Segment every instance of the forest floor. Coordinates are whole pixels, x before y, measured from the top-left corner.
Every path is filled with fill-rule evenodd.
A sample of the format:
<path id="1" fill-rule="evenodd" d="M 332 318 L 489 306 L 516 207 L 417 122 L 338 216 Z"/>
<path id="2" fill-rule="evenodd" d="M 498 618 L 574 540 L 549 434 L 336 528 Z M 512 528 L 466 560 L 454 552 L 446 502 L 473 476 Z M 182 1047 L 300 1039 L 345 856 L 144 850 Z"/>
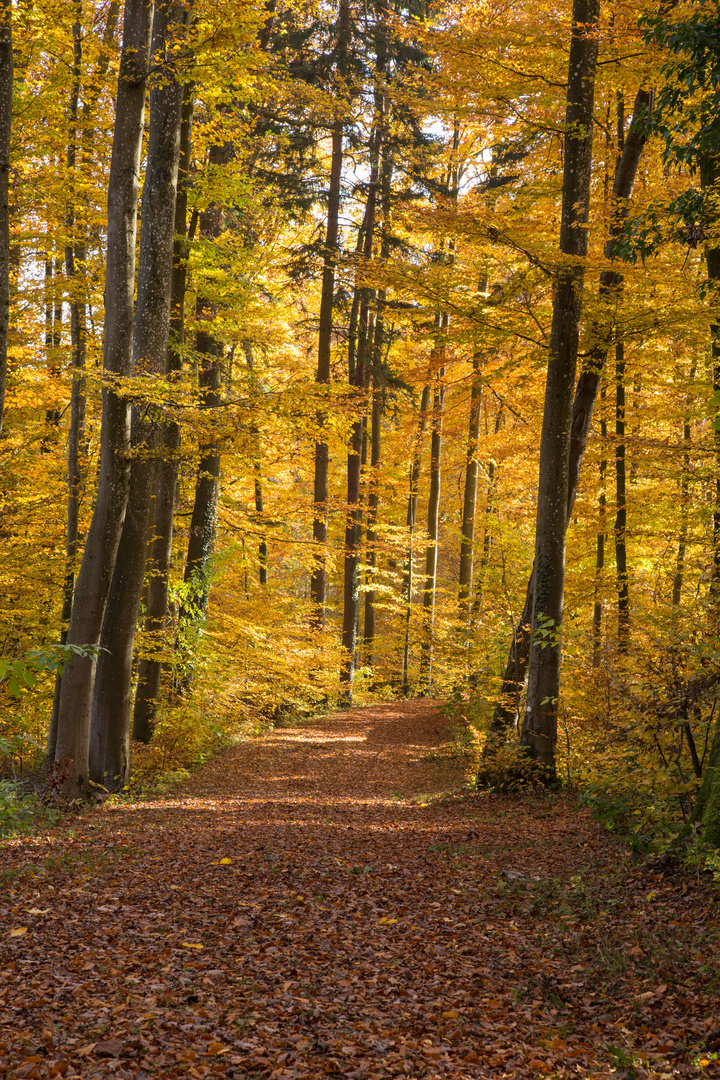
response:
<path id="1" fill-rule="evenodd" d="M 0 845 L 0 1075 L 10 1078 L 273 1078 L 410 1078 L 591 1077 L 655 1078 L 720 1076 L 720 893 L 712 883 L 631 863 L 623 848 L 567 796 L 504 797 L 470 792 L 463 784 L 464 765 L 447 741 L 446 722 L 434 702 L 418 701 L 352 710 L 282 728 L 219 756 L 169 796 L 105 806 L 41 834 Z"/>

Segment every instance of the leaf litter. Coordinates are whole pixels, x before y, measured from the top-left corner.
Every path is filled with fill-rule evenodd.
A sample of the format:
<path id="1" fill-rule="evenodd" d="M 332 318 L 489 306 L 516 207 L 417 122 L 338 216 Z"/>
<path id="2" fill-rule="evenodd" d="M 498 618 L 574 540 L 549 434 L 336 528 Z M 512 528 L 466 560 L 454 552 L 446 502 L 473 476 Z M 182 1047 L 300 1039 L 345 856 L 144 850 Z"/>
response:
<path id="1" fill-rule="evenodd" d="M 619 1077 L 654 1080 L 720 1075 L 720 976 L 717 890 L 703 880 L 631 863 L 624 850 L 567 796 L 498 796 L 467 792 L 461 762 L 442 752 L 445 723 L 436 703 L 424 700 L 355 709 L 275 731 L 218 757 L 172 794 L 145 802 L 109 804 L 47 834 L 3 843 L 0 1008 L 0 1074 L 9 1078 L 131 1078 L 279 1080 L 326 1077 L 377 1080 L 386 1078 Z"/>

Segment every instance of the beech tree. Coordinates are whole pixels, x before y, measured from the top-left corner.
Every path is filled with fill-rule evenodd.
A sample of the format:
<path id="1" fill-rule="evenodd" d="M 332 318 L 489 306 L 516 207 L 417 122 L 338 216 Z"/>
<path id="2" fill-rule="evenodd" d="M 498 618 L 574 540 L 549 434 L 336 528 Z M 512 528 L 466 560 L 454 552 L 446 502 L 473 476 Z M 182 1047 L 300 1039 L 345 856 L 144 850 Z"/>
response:
<path id="1" fill-rule="evenodd" d="M 130 417 L 128 401 L 118 381 L 130 375 L 132 360 L 136 222 L 140 161 L 153 8 L 144 0 L 125 0 L 123 38 L 116 104 L 115 134 L 108 186 L 108 217 L 103 370 L 109 382 L 103 391 L 100 474 L 94 511 L 79 569 L 67 638 L 68 645 L 98 645 L 126 509 L 130 476 Z M 74 796 L 83 795 L 89 790 L 88 770 L 92 698 L 95 676 L 95 659 L 72 653 L 64 670 L 59 704 L 55 760 L 68 763 L 67 791 Z"/>

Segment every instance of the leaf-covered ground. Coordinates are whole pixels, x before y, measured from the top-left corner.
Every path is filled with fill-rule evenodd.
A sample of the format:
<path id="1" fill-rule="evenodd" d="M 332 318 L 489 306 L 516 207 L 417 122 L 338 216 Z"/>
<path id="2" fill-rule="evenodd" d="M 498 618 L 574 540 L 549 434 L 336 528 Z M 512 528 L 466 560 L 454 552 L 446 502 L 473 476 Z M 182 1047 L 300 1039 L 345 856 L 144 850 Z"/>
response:
<path id="1" fill-rule="evenodd" d="M 373 1080 L 389 1077 L 684 1077 L 720 1075 L 720 946 L 717 889 L 701 880 L 631 866 L 623 850 L 568 799 L 470 794 L 458 787 L 460 769 L 443 747 L 444 721 L 431 701 L 364 708 L 280 730 L 219 757 L 172 796 L 94 811 L 46 836 L 2 845 L 2 967 L 0 987 L 0 1075 L 12 1078 L 132 1077 L 347 1078 Z"/>

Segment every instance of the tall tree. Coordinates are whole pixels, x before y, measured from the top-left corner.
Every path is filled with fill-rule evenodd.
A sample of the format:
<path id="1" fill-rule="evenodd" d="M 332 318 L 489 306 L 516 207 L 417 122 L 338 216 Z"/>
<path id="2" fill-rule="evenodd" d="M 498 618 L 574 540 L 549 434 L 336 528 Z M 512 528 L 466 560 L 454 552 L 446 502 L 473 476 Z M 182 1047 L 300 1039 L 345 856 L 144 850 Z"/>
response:
<path id="1" fill-rule="evenodd" d="M 593 108 L 598 46 L 599 0 L 574 0 L 573 5 L 565 129 L 560 248 L 561 255 L 567 256 L 558 267 L 553 309 L 540 455 L 535 555 L 535 584 L 527 703 L 520 742 L 544 768 L 549 780 L 555 779 L 555 751 L 560 684 L 561 634 L 565 571 L 565 541 L 568 511 L 569 469 L 573 399 L 581 318 L 592 165 Z"/>
<path id="2" fill-rule="evenodd" d="M 162 664 L 159 654 L 162 650 L 168 604 L 169 582 L 181 435 L 179 422 L 173 417 L 163 423 L 160 437 L 161 451 L 158 463 L 149 556 L 145 627 L 148 647 L 152 655 L 142 657 L 138 666 L 138 681 L 133 714 L 132 737 L 138 741 L 149 742 L 154 731 L 159 701 Z M 185 334 L 185 299 L 189 253 L 187 218 L 187 191 L 190 166 L 194 87 L 189 80 L 184 86 L 181 123 L 178 180 L 175 219 L 175 233 L 171 290 L 170 337 L 166 363 L 166 376 L 175 380 L 182 369 L 182 350 Z"/>
<path id="3" fill-rule="evenodd" d="M 221 392 L 225 347 L 214 326 L 218 312 L 217 302 L 199 290 L 196 299 L 196 350 L 199 360 L 198 377 L 200 404 L 209 417 L 199 449 L 199 456 L 184 573 L 185 589 L 178 616 L 178 639 L 181 657 L 181 672 L 177 687 L 186 693 L 192 683 L 193 667 L 189 655 L 188 643 L 204 620 L 208 604 L 212 571 L 212 557 L 216 535 L 221 458 L 217 432 L 217 412 L 222 402 Z M 211 243 L 219 238 L 223 230 L 224 208 L 220 202 L 214 201 L 199 214 L 199 231 L 201 239 Z M 211 147 L 208 157 L 211 172 L 229 164 L 235 151 L 231 143 Z"/>
<path id="4" fill-rule="evenodd" d="M 119 382 L 131 373 L 132 357 L 137 199 L 153 8 L 146 0 L 126 0 L 112 154 L 108 187 L 108 213 L 103 371 L 108 381 L 103 390 L 100 467 L 96 500 L 77 580 L 67 639 L 69 644 L 85 646 L 98 644 L 126 508 L 129 485 L 130 409 Z M 95 673 L 94 658 L 72 654 L 64 668 L 59 707 L 55 760 L 68 762 L 67 792 L 73 797 L 85 795 L 89 789 L 88 772 L 91 710 Z"/>
<path id="5" fill-rule="evenodd" d="M 144 377 L 164 375 L 168 351 L 175 217 L 183 91 L 182 30 L 187 26 L 190 10 L 186 0 L 163 0 L 156 5 L 152 33 L 152 67 L 148 153 L 142 198 L 140 251 L 133 345 L 133 373 Z M 124 786 L 129 775 L 129 747 L 132 694 L 132 659 L 143 580 L 161 427 L 151 396 L 132 405 L 132 456 L 129 498 L 102 628 L 93 703 L 90 754 L 91 779 L 109 790 Z"/>
<path id="6" fill-rule="evenodd" d="M 436 349 L 436 368 L 433 383 L 433 404 L 431 422 L 431 437 L 427 531 L 428 539 L 425 562 L 425 580 L 423 596 L 423 624 L 420 672 L 420 683 L 424 692 L 428 693 L 432 690 L 435 624 L 441 483 L 442 431 L 443 423 L 445 388 L 444 384 L 445 374 L 444 358 L 445 352 L 444 337 L 447 333 L 448 317 L 444 314 L 439 316 Z"/>
<path id="7" fill-rule="evenodd" d="M 422 455 L 422 443 L 426 428 L 433 384 L 429 382 L 423 387 L 417 424 L 413 442 L 409 474 L 406 521 L 408 544 L 402 585 L 403 615 L 403 648 L 401 672 L 401 684 L 404 695 L 408 697 L 410 690 L 410 662 L 412 601 L 414 590 L 414 567 L 415 553 L 414 548 Z"/>
<path id="8" fill-rule="evenodd" d="M 599 298 L 606 311 L 590 331 L 590 349 L 584 359 L 573 400 L 567 488 L 567 521 L 570 517 L 577 493 L 581 468 L 591 428 L 595 404 L 614 333 L 614 306 L 624 278 L 619 270 L 607 268 L 600 275 Z M 612 260 L 617 256 L 622 242 L 629 204 L 642 152 L 649 133 L 649 112 L 653 91 L 642 88 L 637 93 L 623 152 L 616 165 L 611 202 L 610 228 L 604 251 L 605 259 Z M 490 756 L 509 728 L 518 724 L 518 706 L 526 679 L 530 647 L 535 578 L 534 569 L 528 581 L 523 610 L 514 629 L 500 694 L 492 719 L 485 753 Z"/>
<path id="9" fill-rule="evenodd" d="M 472 590 L 474 543 L 478 475 L 478 442 L 480 426 L 482 394 L 481 362 L 482 355 L 477 349 L 473 357 L 473 370 L 472 375 L 463 502 L 458 598 L 460 619 L 463 624 L 467 625 L 470 613 L 470 601 Z"/>
<path id="10" fill-rule="evenodd" d="M 9 191 L 12 120 L 13 72 L 12 0 L 0 0 L 0 435 L 2 434 L 7 377 L 7 353 L 10 310 L 10 222 Z"/>
<path id="11" fill-rule="evenodd" d="M 320 389 L 329 386 L 336 268 L 338 255 L 339 222 L 343 157 L 344 115 L 340 107 L 332 127 L 332 145 L 327 217 L 324 250 L 318 338 L 318 357 L 316 381 Z M 315 445 L 313 538 L 316 546 L 315 561 L 310 584 L 310 594 L 315 606 L 315 619 L 318 625 L 323 625 L 327 583 L 326 562 L 329 451 L 326 432 L 327 418 L 326 411 L 321 408 L 318 413 L 317 421 L 319 433 Z M 336 67 L 342 73 L 347 52 L 350 34 L 350 11 L 349 0 L 339 0 L 337 28 Z"/>
<path id="12" fill-rule="evenodd" d="M 614 530 L 618 604 L 618 650 L 622 653 L 626 653 L 629 646 L 630 625 L 629 584 L 627 565 L 626 534 L 627 511 L 626 490 L 626 448 L 625 439 L 626 421 L 625 364 L 624 342 L 619 339 L 616 345 L 615 379 L 616 395 L 615 447 L 616 477 L 616 514 Z"/>
<path id="13" fill-rule="evenodd" d="M 83 45 L 82 0 L 76 0 L 76 16 L 73 26 L 73 68 L 68 112 L 70 122 L 67 155 L 69 183 L 69 203 L 66 216 L 68 237 L 65 248 L 65 266 L 70 314 L 71 363 L 73 379 L 71 392 L 67 458 L 67 485 L 68 489 L 65 568 L 60 643 L 66 643 L 74 593 L 79 544 L 79 517 L 85 479 L 87 450 L 85 428 L 86 406 L 87 313 L 87 280 L 88 230 L 86 200 L 80 193 L 79 171 L 85 183 L 94 158 L 94 120 L 101 83 L 108 69 L 120 8 L 119 2 L 113 0 L 108 10 L 101 50 L 93 70 L 88 75 L 81 109 L 79 103 L 82 85 Z M 56 674 L 55 692 L 46 753 L 47 763 L 52 764 L 55 755 L 62 672 Z"/>

